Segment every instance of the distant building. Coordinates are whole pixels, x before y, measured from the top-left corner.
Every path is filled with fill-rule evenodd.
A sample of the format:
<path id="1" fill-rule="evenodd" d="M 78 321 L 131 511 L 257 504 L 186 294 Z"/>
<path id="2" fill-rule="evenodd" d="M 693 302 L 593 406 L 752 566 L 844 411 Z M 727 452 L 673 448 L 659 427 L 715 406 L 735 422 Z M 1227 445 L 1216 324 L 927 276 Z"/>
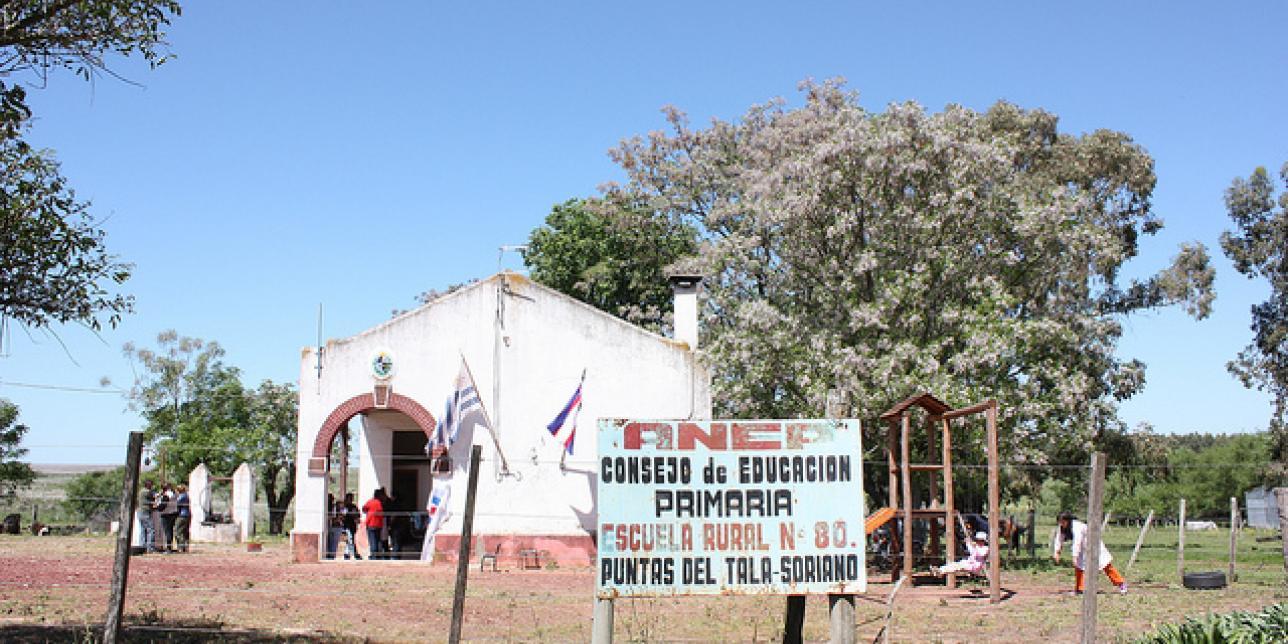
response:
<path id="1" fill-rule="evenodd" d="M 521 551 L 537 551 L 543 559 L 586 565 L 594 558 L 596 450 L 596 420 L 601 417 L 709 419 L 711 401 L 709 372 L 697 360 L 697 279 L 676 278 L 677 339 L 670 339 L 642 329 L 514 273 L 504 272 L 467 286 L 352 337 L 328 341 L 319 360 L 316 347 L 302 351 L 293 552 L 296 561 L 315 561 L 325 555 L 327 494 L 351 490 L 360 506 L 382 487 L 399 499 L 397 510 L 424 512 L 434 479 L 425 449 L 427 437 L 442 420 L 445 400 L 452 392 L 463 358 L 467 361 L 501 450 L 482 426 L 473 431 L 472 443 L 483 447 L 474 528 L 474 558 L 484 552 L 517 559 Z M 545 429 L 575 391 L 585 372 L 584 396 L 572 453 L 561 468 L 562 444 Z M 453 484 L 448 518 L 438 534 L 435 551 L 453 558 L 457 550 L 466 497 L 464 485 Z M 449 453 L 455 473 L 465 471 L 471 442 L 462 439 Z M 348 478 L 344 459 L 359 461 L 356 483 Z M 353 430 L 356 454 L 348 454 L 342 438 Z M 420 542 L 417 536 L 405 558 L 418 558 Z M 359 551 L 366 557 L 365 535 L 359 534 Z M 419 531 L 423 514 L 410 523 Z"/>

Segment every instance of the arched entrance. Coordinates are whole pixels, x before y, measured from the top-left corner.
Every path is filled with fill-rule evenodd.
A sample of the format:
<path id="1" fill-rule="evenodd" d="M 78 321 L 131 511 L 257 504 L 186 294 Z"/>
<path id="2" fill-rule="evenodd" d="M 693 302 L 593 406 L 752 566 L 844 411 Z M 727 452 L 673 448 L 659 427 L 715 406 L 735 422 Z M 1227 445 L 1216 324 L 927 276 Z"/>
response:
<path id="1" fill-rule="evenodd" d="M 319 510 L 312 515 L 317 517 L 318 543 L 311 560 L 327 558 L 328 531 L 327 498 L 333 492 L 339 500 L 345 491 L 355 493 L 355 501 L 360 506 L 378 488 L 383 488 L 395 499 L 385 510 L 395 516 L 400 528 L 409 523 L 428 497 L 430 477 L 424 446 L 433 434 L 437 423 L 433 416 L 417 401 L 378 387 L 375 392 L 356 395 L 335 407 L 322 423 L 310 449 L 307 468 L 309 478 L 319 483 L 311 489 L 309 503 Z M 361 436 L 356 442 L 357 485 L 348 485 L 350 458 L 347 439 L 350 421 L 361 418 Z M 369 551 L 364 529 L 356 533 L 358 545 L 364 555 Z M 341 438 L 338 462 L 332 463 L 337 437 Z M 331 471 L 336 466 L 341 468 L 335 477 Z M 409 557 L 417 556 L 419 552 L 410 552 Z"/>
<path id="2" fill-rule="evenodd" d="M 377 405 L 375 393 L 367 393 L 354 396 L 334 409 L 324 422 L 314 442 L 310 460 L 310 474 L 314 473 L 314 463 L 319 464 L 324 471 L 335 436 L 355 415 L 375 410 L 389 410 L 401 412 L 409 417 L 423 430 L 427 437 L 431 437 L 436 426 L 436 421 L 426 409 L 414 400 L 392 392 L 388 392 L 386 405 Z"/>

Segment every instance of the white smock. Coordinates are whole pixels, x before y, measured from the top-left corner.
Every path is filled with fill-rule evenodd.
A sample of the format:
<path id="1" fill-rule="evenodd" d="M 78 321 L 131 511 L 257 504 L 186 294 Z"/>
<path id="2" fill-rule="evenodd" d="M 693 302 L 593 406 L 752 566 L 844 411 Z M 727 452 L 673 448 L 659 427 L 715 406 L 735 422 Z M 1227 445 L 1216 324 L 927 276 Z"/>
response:
<path id="1" fill-rule="evenodd" d="M 1080 570 L 1085 570 L 1085 556 L 1088 528 L 1087 523 L 1074 519 L 1071 523 L 1072 533 L 1072 554 L 1075 567 Z M 1102 539 L 1100 545 L 1099 566 L 1102 570 L 1112 562 L 1112 556 L 1105 546 Z M 1054 547 L 1056 554 L 1062 551 L 1064 536 L 1063 531 L 1057 531 Z"/>

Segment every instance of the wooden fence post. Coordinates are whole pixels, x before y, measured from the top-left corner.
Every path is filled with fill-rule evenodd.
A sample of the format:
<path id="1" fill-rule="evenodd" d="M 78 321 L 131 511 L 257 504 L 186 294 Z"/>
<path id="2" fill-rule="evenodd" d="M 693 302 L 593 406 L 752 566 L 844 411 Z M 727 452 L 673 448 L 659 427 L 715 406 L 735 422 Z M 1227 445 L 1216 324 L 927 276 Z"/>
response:
<path id="1" fill-rule="evenodd" d="M 1177 573 L 1179 580 L 1183 586 L 1184 576 L 1184 567 L 1185 526 L 1186 520 L 1185 516 L 1186 510 L 1186 500 L 1182 498 L 1179 505 L 1178 537 L 1177 556 Z"/>
<path id="2" fill-rule="evenodd" d="M 1035 529 L 1036 527 L 1036 510 L 1031 507 L 1028 513 L 1027 530 L 1027 551 L 1030 559 L 1036 559 L 1036 554 Z"/>
<path id="3" fill-rule="evenodd" d="M 1127 570 L 1130 570 L 1136 560 L 1146 534 L 1154 517 L 1154 511 L 1150 510 L 1140 532 L 1130 559 L 1127 566 Z"/>
<path id="4" fill-rule="evenodd" d="M 1088 644 L 1096 642 L 1097 606 L 1096 594 L 1100 570 L 1100 547 L 1102 535 L 1101 524 L 1102 517 L 1104 484 L 1106 465 L 1106 455 L 1102 452 L 1094 452 L 1092 458 L 1088 497 L 1087 533 L 1083 554 L 1085 591 L 1082 604 L 1081 643 Z M 1076 552 L 1071 555 L 1076 558 Z"/>
<path id="5" fill-rule="evenodd" d="M 1285 572 L 1288 573 L 1288 488 L 1275 488 L 1274 491 L 1276 498 L 1281 533 L 1282 549 L 1284 560 Z"/>
<path id="6" fill-rule="evenodd" d="M 1237 544 L 1237 538 L 1240 520 L 1237 497 L 1230 497 L 1231 517 L 1230 538 L 1229 545 L 1229 558 L 1228 583 L 1233 584 L 1235 580 L 1235 575 Z"/>
<path id="7" fill-rule="evenodd" d="M 989 569 L 990 603 L 997 605 L 1001 600 L 1000 543 L 998 536 L 1000 521 L 1000 457 L 997 424 L 998 403 L 991 399 L 985 413 L 988 469 L 989 539 Z"/>
<path id="8" fill-rule="evenodd" d="M 122 615 L 126 594 L 135 508 L 143 441 L 143 432 L 130 432 L 119 514 L 119 523 L 108 612 L 106 616 L 103 641 L 107 644 L 115 644 L 118 640 Z"/>
<path id="9" fill-rule="evenodd" d="M 459 644 L 461 637 L 464 606 L 467 582 L 472 535 L 472 527 L 474 516 L 479 467 L 482 447 L 474 444 L 471 451 L 470 470 L 468 481 L 465 514 L 461 531 L 452 612 L 449 640 L 450 644 Z"/>

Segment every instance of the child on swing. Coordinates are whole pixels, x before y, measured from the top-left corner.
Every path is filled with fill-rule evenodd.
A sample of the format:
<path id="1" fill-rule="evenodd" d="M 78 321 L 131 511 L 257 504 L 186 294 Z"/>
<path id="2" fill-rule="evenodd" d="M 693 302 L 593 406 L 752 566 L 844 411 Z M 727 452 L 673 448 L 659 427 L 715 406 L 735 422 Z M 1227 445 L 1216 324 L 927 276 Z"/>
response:
<path id="1" fill-rule="evenodd" d="M 931 571 L 937 576 L 942 576 L 947 574 L 964 572 L 978 575 L 983 574 L 986 567 L 989 554 L 988 535 L 983 531 L 975 533 L 973 539 L 967 542 L 968 557 L 941 567 L 932 566 Z"/>

